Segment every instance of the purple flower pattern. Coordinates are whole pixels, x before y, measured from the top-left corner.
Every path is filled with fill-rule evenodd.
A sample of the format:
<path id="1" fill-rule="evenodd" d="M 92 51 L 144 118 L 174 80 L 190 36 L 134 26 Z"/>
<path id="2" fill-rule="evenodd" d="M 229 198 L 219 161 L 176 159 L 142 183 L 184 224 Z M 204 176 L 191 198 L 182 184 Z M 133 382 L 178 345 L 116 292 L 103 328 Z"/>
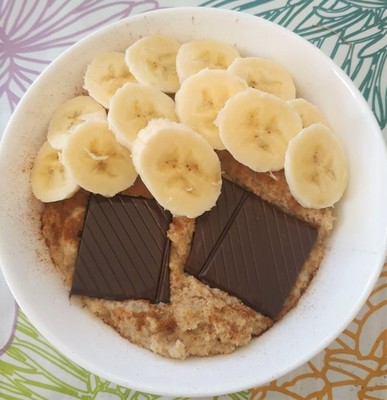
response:
<path id="1" fill-rule="evenodd" d="M 159 2 L 154 0 L 109 1 L 105 0 L 69 0 L 65 1 L 43 0 L 1 0 L 0 5 L 0 104 L 2 111 L 8 114 L 14 110 L 20 98 L 38 75 L 57 55 L 89 33 L 110 23 L 134 14 L 159 8 Z"/>

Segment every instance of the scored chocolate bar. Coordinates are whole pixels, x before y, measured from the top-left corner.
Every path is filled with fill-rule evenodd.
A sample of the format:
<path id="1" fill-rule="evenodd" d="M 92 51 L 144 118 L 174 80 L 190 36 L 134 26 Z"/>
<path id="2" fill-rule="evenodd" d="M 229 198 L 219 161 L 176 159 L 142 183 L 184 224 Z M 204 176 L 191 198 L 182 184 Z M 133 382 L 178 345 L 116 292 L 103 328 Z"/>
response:
<path id="1" fill-rule="evenodd" d="M 252 193 L 229 181 L 223 180 L 222 191 L 216 206 L 196 219 L 196 226 L 189 255 L 184 270 L 211 287 L 221 289 L 237 297 L 249 307 L 273 319 L 278 316 L 317 237 L 317 230 L 312 226 L 286 213 Z M 71 294 L 116 300 L 135 299 L 146 299 L 154 303 L 169 301 L 169 260 L 170 242 L 167 237 L 167 232 L 172 216 L 153 199 L 119 195 L 109 198 L 91 194 L 72 283 Z"/>
<path id="2" fill-rule="evenodd" d="M 115 300 L 136 299 L 147 299 L 153 303 L 164 302 L 169 302 L 170 297 L 169 286 L 169 260 L 170 242 L 167 236 L 167 230 L 172 218 L 170 213 L 166 211 L 153 199 L 117 195 L 111 198 L 91 194 L 90 197 L 72 283 L 71 294 Z"/>
<path id="3" fill-rule="evenodd" d="M 252 193 L 229 181 L 223 180 L 222 191 L 216 206 L 206 213 L 197 218 L 195 230 L 190 253 L 185 266 L 185 271 L 211 287 L 221 289 L 237 297 L 247 305 L 257 311 L 274 319 L 278 316 L 286 299 L 290 292 L 303 265 L 317 238 L 317 230 L 312 226 L 286 213 Z"/>

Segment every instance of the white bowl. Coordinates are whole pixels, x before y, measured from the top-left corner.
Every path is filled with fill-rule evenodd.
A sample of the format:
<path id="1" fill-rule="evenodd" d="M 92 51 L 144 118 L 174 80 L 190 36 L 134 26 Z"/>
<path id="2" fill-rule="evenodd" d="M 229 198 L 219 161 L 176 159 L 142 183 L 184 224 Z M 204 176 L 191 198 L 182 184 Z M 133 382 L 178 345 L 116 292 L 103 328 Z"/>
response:
<path id="1" fill-rule="evenodd" d="M 0 155 L 1 182 L 0 261 L 7 281 L 17 301 L 30 320 L 48 340 L 69 358 L 92 372 L 117 383 L 137 390 L 172 396 L 209 396 L 230 393 L 266 383 L 301 365 L 329 344 L 350 322 L 365 301 L 379 275 L 386 253 L 387 197 L 387 164 L 385 146 L 377 124 L 364 99 L 352 83 L 333 62 L 316 48 L 296 35 L 274 24 L 250 15 L 211 8 L 178 8 L 152 12 L 135 16 L 114 24 L 82 40 L 52 63 L 34 83 L 17 108 L 4 135 Z M 242 55 L 257 55 L 280 61 L 293 75 L 299 94 L 320 107 L 345 147 L 349 159 L 350 181 L 345 196 L 335 209 L 337 221 L 328 252 L 317 275 L 295 309 L 267 332 L 244 347 L 229 355 L 179 361 L 163 358 L 129 343 L 74 301 L 70 303 L 68 293 L 54 269 L 40 233 L 39 204 L 32 196 L 29 181 L 29 168 L 38 148 L 44 140 L 49 118 L 55 108 L 80 90 L 86 65 L 96 54 L 109 50 L 123 50 L 140 36 L 162 32 L 184 41 L 194 38 L 216 38 L 237 45 Z"/>

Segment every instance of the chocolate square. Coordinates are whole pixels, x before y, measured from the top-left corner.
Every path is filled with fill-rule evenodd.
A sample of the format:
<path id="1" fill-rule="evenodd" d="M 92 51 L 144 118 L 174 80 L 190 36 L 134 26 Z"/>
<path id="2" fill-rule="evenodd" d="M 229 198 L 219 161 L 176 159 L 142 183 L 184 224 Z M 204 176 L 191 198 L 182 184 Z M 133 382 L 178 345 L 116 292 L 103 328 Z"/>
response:
<path id="1" fill-rule="evenodd" d="M 231 182 L 224 180 L 221 193 L 216 206 L 207 213 L 197 218 L 195 231 L 189 256 L 185 266 L 185 271 L 195 276 L 204 283 L 223 290 L 237 297 L 247 305 L 257 311 L 274 319 L 278 316 L 292 288 L 303 265 L 317 238 L 317 230 L 312 226 L 283 212 L 282 210 Z"/>
<path id="2" fill-rule="evenodd" d="M 166 211 L 153 199 L 117 195 L 112 198 L 91 194 L 90 197 L 72 283 L 71 294 L 115 300 L 136 299 L 146 299 L 154 303 L 163 302 L 169 302 L 169 258 L 170 242 L 166 234 L 172 218 L 170 213 Z"/>

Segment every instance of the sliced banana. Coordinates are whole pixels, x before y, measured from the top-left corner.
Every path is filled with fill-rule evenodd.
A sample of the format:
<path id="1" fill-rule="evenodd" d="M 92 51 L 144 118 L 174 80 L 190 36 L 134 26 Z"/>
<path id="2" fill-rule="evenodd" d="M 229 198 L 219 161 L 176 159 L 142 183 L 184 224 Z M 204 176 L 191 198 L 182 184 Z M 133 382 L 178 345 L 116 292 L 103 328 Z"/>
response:
<path id="1" fill-rule="evenodd" d="M 131 158 L 131 154 L 129 150 L 119 144 L 110 130 L 106 121 L 88 121 L 77 127 L 69 138 L 63 150 L 63 163 L 73 176 L 81 187 L 93 193 L 100 194 L 107 197 L 113 196 L 119 192 L 126 189 L 132 185 L 137 177 L 137 173 L 134 168 Z"/>
<path id="2" fill-rule="evenodd" d="M 228 99 L 237 93 L 246 89 L 247 85 L 245 81 L 237 76 L 225 70 L 214 70 L 204 69 L 186 79 L 182 84 L 175 96 L 176 108 L 176 112 L 181 122 L 189 126 L 194 130 L 204 136 L 214 149 L 224 149 L 224 146 L 219 136 L 219 131 L 214 121 L 219 111 Z"/>
<path id="3" fill-rule="evenodd" d="M 330 128 L 329 123 L 326 118 L 323 114 L 318 108 L 318 107 L 306 100 L 302 98 L 296 98 L 298 99 L 289 100 L 289 104 L 294 107 L 300 116 L 302 120 L 304 128 L 316 123 L 321 123 Z"/>
<path id="4" fill-rule="evenodd" d="M 134 83 L 127 83 L 115 93 L 111 100 L 108 118 L 109 127 L 115 135 L 118 142 L 130 149 L 139 131 L 146 126 L 151 119 L 160 118 L 166 118 L 177 122 L 175 110 L 175 103 L 169 96 L 157 89 L 152 87 Z"/>
<path id="5" fill-rule="evenodd" d="M 254 171 L 263 172 L 279 170 L 283 168 L 285 155 L 288 143 L 302 128 L 301 119 L 295 110 L 285 101 L 273 95 L 251 88 L 235 95 L 227 101 L 223 109 L 219 112 L 216 122 L 220 132 L 220 137 L 226 149 L 232 154 L 234 158 Z"/>
<path id="6" fill-rule="evenodd" d="M 33 193 L 35 197 L 43 202 L 52 202 L 62 200 L 71 197 L 79 188 L 79 186 L 67 168 L 63 165 L 61 152 L 54 148 L 46 141 L 41 147 L 35 159 L 34 164 L 31 170 L 31 184 Z"/>
<path id="7" fill-rule="evenodd" d="M 228 70 L 246 80 L 249 86 L 274 95 L 283 99 L 286 100 L 294 99 L 296 95 L 296 89 L 292 78 L 289 72 L 280 64 L 272 60 L 256 57 L 245 57 L 243 58 L 238 58 L 229 66 Z"/>
<path id="8" fill-rule="evenodd" d="M 106 112 L 104 108 L 90 96 L 77 96 L 61 104 L 54 112 L 49 123 L 47 137 L 47 139 L 51 146 L 57 149 L 63 149 L 68 137 L 77 126 L 90 119 L 99 119 L 106 120 Z"/>
<path id="9" fill-rule="evenodd" d="M 138 40 L 126 50 L 125 59 L 129 69 L 140 84 L 152 86 L 166 93 L 174 93 L 178 90 L 180 83 L 176 71 L 176 56 L 180 46 L 180 42 L 173 38 L 168 36 L 158 35 L 149 35 Z"/>
<path id="10" fill-rule="evenodd" d="M 176 61 L 176 69 L 180 82 L 182 82 L 188 77 L 205 68 L 214 69 L 227 69 L 234 59 L 240 56 L 238 50 L 233 46 L 221 41 L 208 39 L 198 39 L 182 44 L 177 54 Z"/>
<path id="11" fill-rule="evenodd" d="M 214 206 L 221 190 L 221 170 L 219 158 L 209 144 L 202 136 L 183 124 L 164 120 L 152 120 L 147 127 L 140 131 L 138 138 L 134 141 L 132 153 L 133 162 L 142 180 L 159 204 L 176 216 L 183 216 L 194 218 L 200 215 Z"/>
<path id="12" fill-rule="evenodd" d="M 125 54 L 120 52 L 108 52 L 95 56 L 87 68 L 84 79 L 84 88 L 88 91 L 89 95 L 106 108 L 109 108 L 110 100 L 118 88 L 122 87 L 126 82 L 136 82 L 136 78 L 131 74 L 125 61 Z"/>
<path id="13" fill-rule="evenodd" d="M 294 138 L 290 142 L 285 158 L 285 175 L 290 191 L 295 199 L 304 207 L 311 208 L 323 208 L 333 206 L 342 196 L 346 188 L 348 180 L 348 168 L 346 155 L 341 144 L 331 130 L 321 123 L 316 123 L 304 129 Z"/>

